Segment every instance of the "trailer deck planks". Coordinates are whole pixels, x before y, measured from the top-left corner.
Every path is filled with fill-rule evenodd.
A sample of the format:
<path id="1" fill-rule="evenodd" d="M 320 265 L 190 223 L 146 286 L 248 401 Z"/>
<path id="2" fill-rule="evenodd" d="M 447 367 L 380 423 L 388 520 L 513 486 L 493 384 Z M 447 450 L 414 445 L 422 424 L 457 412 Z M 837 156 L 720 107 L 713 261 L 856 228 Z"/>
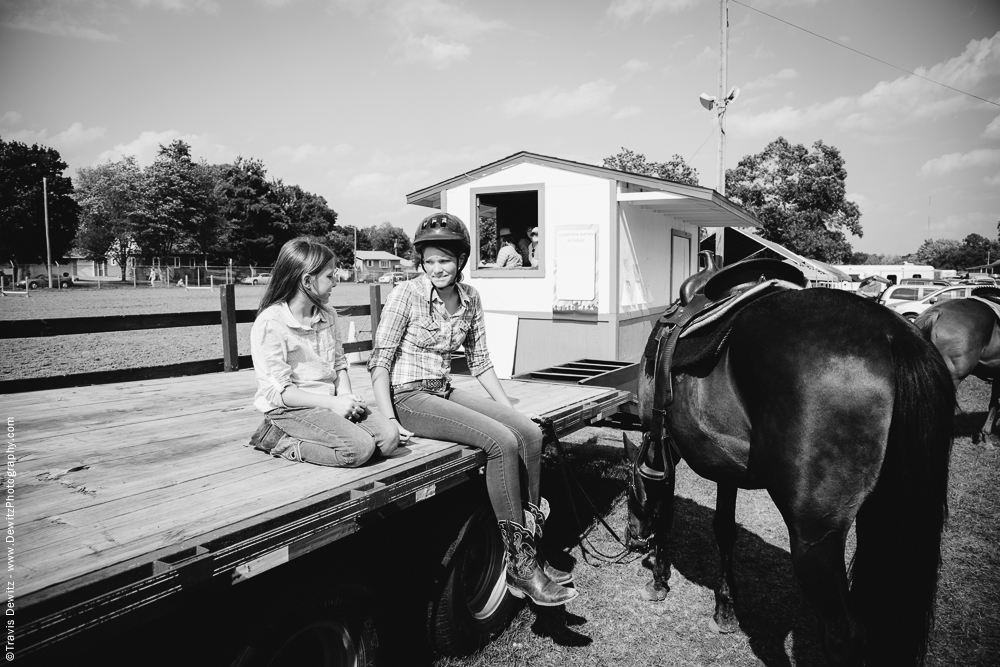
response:
<path id="1" fill-rule="evenodd" d="M 276 459 L 245 445 L 262 418 L 251 405 L 255 382 L 253 370 L 13 394 L 3 398 L 16 427 L 17 458 L 13 497 L 16 509 L 15 584 L 20 654 L 29 653 L 143 607 L 153 605 L 188 587 L 213 578 L 239 582 L 358 530 L 358 518 L 388 505 L 407 506 L 477 476 L 486 459 L 481 452 L 452 443 L 416 438 L 391 458 L 355 469 L 328 468 Z M 516 409 L 551 419 L 558 435 L 571 431 L 620 408 L 632 395 L 615 389 L 512 380 L 501 381 Z M 351 367 L 352 388 L 374 406 L 370 382 L 363 366 Z M 487 395 L 472 377 L 454 376 L 454 386 Z"/>

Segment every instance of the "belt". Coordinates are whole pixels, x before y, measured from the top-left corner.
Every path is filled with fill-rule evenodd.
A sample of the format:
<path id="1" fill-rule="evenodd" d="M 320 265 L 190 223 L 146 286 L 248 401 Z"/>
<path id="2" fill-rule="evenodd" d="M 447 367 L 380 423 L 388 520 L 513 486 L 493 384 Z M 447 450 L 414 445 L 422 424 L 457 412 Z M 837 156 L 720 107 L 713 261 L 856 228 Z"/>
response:
<path id="1" fill-rule="evenodd" d="M 410 382 L 392 386 L 393 392 L 402 391 L 407 391 L 421 389 L 431 391 L 439 391 L 446 390 L 450 387 L 450 383 L 445 379 L 427 379 Z"/>

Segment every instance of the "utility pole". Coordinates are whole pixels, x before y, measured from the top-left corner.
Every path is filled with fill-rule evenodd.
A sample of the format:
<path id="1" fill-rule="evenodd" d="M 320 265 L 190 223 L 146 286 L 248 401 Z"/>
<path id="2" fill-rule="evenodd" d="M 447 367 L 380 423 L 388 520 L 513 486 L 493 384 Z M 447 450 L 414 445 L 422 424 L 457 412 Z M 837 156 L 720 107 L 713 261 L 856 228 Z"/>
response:
<path id="1" fill-rule="evenodd" d="M 53 286 L 51 267 L 52 262 L 51 255 L 49 235 L 48 215 L 47 206 L 47 186 L 46 177 L 42 176 L 43 186 L 43 203 L 45 230 L 47 257 L 48 288 L 49 286 L 50 290 Z"/>
<path id="2" fill-rule="evenodd" d="M 720 0 L 720 34 L 719 38 L 720 50 L 719 85 L 717 96 L 711 96 L 705 93 L 700 96 L 700 102 L 705 109 L 716 112 L 719 132 L 718 139 L 717 184 L 716 190 L 719 194 L 724 196 L 726 192 L 725 177 L 725 150 L 726 144 L 725 115 L 729 104 L 733 102 L 739 94 L 739 89 L 734 86 L 727 92 L 728 40 L 728 0 Z M 724 227 L 717 227 L 715 231 L 715 254 L 724 260 Z"/>
<path id="3" fill-rule="evenodd" d="M 717 113 L 719 126 L 718 145 L 717 190 L 720 194 L 725 195 L 725 112 L 727 108 L 726 97 L 728 54 L 728 0 L 720 0 L 720 58 Z"/>

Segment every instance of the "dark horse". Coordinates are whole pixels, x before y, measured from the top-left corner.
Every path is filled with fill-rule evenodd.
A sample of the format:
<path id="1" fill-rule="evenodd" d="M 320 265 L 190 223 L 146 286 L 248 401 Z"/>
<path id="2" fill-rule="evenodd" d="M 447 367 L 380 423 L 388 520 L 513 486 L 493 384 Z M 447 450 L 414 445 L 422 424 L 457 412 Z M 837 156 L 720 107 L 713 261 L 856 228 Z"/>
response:
<path id="1" fill-rule="evenodd" d="M 670 573 L 668 549 L 672 517 L 676 465 L 682 457 L 698 475 L 717 482 L 717 502 L 713 526 L 721 557 L 713 629 L 732 633 L 738 626 L 734 608 L 733 552 L 736 535 L 735 510 L 738 488 L 767 490 L 789 530 L 793 570 L 804 594 L 818 616 L 822 645 L 831 665 L 922 664 L 932 623 L 940 554 L 940 538 L 947 512 L 947 483 L 956 390 L 940 355 L 911 324 L 883 306 L 845 292 L 825 289 L 786 290 L 761 297 L 739 312 L 720 356 L 706 367 L 683 369 L 670 374 L 647 359 L 639 379 L 639 408 L 645 434 L 642 448 L 624 439 L 631 463 L 628 537 L 630 548 L 653 549 L 653 580 L 644 590 L 649 599 L 664 600 Z M 647 446 L 657 407 L 665 408 L 665 447 Z M 655 383 L 672 376 L 673 401 L 654 406 Z M 855 519 L 857 543 L 849 578 L 844 556 L 848 532 Z M 665 472 L 658 481 L 649 470 Z"/>
<path id="2" fill-rule="evenodd" d="M 1000 398 L 1000 382 L 997 375 L 1000 370 L 1000 322 L 994 310 L 987 304 L 975 299 L 954 299 L 937 303 L 916 318 L 915 323 L 940 352 L 948 368 L 956 388 L 967 376 L 972 375 L 993 382 L 987 417 L 979 435 L 988 442 L 995 428 Z M 974 289 L 975 296 L 992 300 L 1000 298 L 1000 289 L 992 287 Z"/>

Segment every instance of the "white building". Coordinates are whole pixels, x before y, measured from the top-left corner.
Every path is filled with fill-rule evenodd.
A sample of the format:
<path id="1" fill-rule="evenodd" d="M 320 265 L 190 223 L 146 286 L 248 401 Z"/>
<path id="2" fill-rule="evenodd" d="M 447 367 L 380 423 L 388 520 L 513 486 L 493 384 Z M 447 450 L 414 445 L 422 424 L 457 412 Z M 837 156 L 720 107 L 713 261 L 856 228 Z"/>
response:
<path id="1" fill-rule="evenodd" d="M 713 190 L 525 152 L 521 152 L 408 194 L 407 202 L 457 215 L 468 225 L 472 238 L 472 257 L 464 275 L 481 294 L 488 313 L 507 316 L 510 324 L 499 331 L 512 337 L 514 372 L 518 373 L 580 359 L 638 360 L 654 321 L 678 294 L 681 282 L 695 270 L 700 227 L 759 226 L 757 219 Z M 520 238 L 531 228 L 539 227 L 538 268 L 495 269 L 497 230 L 507 226 Z"/>

